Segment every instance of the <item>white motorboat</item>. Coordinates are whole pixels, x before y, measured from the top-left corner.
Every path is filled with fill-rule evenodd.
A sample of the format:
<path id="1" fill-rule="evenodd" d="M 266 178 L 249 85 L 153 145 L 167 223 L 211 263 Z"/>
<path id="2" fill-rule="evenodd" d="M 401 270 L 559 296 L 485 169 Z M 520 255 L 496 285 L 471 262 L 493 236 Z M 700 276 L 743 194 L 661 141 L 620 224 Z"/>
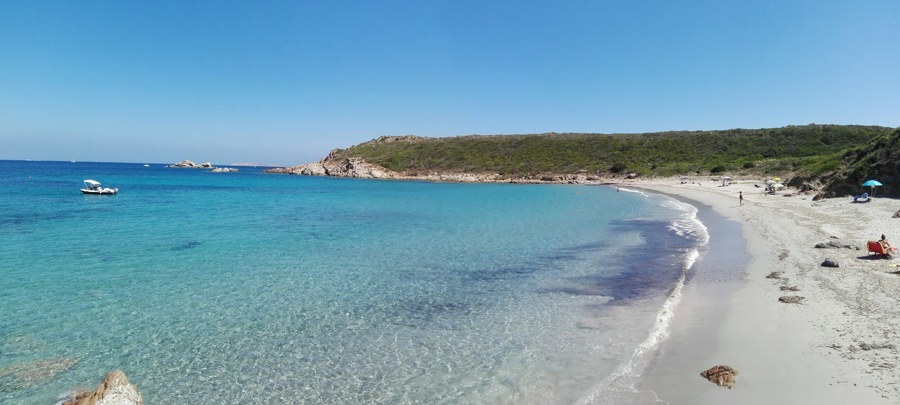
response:
<path id="1" fill-rule="evenodd" d="M 102 186 L 100 182 L 91 179 L 87 179 L 83 181 L 85 188 L 80 189 L 81 192 L 85 194 L 108 195 L 117 194 L 119 188 L 107 188 Z"/>

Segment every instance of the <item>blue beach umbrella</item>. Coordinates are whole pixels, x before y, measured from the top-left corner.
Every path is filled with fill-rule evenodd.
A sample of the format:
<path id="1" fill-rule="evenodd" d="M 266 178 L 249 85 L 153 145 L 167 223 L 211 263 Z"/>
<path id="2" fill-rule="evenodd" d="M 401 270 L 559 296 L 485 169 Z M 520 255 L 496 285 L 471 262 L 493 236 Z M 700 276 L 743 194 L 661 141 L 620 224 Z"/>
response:
<path id="1" fill-rule="evenodd" d="M 871 195 L 874 196 L 874 187 L 880 186 L 884 185 L 877 180 L 871 179 L 862 184 L 862 186 L 867 186 L 871 188 Z"/>

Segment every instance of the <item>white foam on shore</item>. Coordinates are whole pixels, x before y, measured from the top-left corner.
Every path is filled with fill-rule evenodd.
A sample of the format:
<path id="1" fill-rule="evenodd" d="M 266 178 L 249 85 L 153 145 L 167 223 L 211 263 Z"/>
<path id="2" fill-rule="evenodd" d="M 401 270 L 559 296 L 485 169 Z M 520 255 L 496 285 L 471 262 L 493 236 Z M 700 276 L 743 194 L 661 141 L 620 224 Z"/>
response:
<path id="1" fill-rule="evenodd" d="M 707 228 L 697 217 L 698 210 L 695 206 L 670 198 L 663 201 L 662 206 L 684 212 L 682 216 L 671 224 L 669 227 L 679 235 L 692 237 L 699 240 L 699 246 L 704 246 L 708 244 L 709 240 L 709 233 Z M 693 262 L 685 264 L 688 269 L 694 264 Z"/>
<path id="2" fill-rule="evenodd" d="M 701 251 L 709 244 L 709 234 L 708 229 L 697 217 L 698 209 L 692 205 L 677 200 L 666 196 L 661 205 L 684 213 L 670 224 L 670 228 L 679 235 L 698 239 L 698 245 L 686 252 L 683 258 L 681 273 L 656 316 L 656 321 L 645 340 L 637 346 L 631 356 L 625 360 L 616 368 L 614 372 L 605 378 L 578 403 L 583 404 L 608 403 L 622 393 L 637 392 L 635 385 L 636 378 L 640 377 L 647 365 L 652 354 L 668 337 L 675 311 L 682 298 L 682 293 L 689 271 L 701 256 Z"/>
<path id="3" fill-rule="evenodd" d="M 622 187 L 617 187 L 617 191 L 622 192 L 627 192 L 639 194 L 645 197 L 649 197 L 650 196 L 646 193 L 640 190 L 621 188 Z"/>

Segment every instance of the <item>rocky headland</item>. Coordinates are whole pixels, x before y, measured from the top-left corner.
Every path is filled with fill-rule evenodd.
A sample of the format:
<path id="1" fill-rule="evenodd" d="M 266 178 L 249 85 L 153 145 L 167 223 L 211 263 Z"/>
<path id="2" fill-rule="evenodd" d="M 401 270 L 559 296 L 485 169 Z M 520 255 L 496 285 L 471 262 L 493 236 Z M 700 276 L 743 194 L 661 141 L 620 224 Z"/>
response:
<path id="1" fill-rule="evenodd" d="M 329 155 L 319 161 L 294 166 L 268 169 L 263 172 L 298 175 L 382 179 L 411 180 L 471 183 L 480 182 L 513 183 L 609 183 L 611 178 L 586 173 L 567 174 L 547 173 L 539 175 L 519 177 L 507 176 L 495 173 L 439 172 L 435 171 L 421 172 L 397 172 L 366 161 L 358 157 L 343 158 L 337 157 L 334 150 Z M 623 176 L 630 179 L 638 176 L 636 174 L 631 173 Z"/>
<path id="2" fill-rule="evenodd" d="M 805 192 L 815 191 L 817 199 L 859 194 L 861 183 L 875 178 L 884 184 L 876 190 L 880 196 L 900 196 L 900 169 L 896 158 L 900 150 L 900 129 L 875 126 L 810 124 L 802 126 L 791 125 L 779 128 L 737 129 L 714 131 L 681 131 L 635 134 L 552 133 L 516 135 L 475 135 L 433 138 L 414 136 L 384 136 L 343 149 L 335 149 L 325 158 L 317 162 L 271 170 L 270 172 L 307 175 L 459 182 L 571 183 L 599 183 L 626 180 L 636 177 L 657 178 L 706 176 L 710 178 L 728 176 L 746 178 L 781 177 L 783 185 Z"/>

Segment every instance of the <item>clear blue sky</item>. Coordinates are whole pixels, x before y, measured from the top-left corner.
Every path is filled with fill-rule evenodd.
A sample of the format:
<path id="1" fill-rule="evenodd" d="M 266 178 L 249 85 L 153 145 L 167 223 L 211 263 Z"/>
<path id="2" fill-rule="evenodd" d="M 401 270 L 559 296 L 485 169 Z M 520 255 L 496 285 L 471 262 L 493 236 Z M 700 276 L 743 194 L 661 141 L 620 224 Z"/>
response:
<path id="1" fill-rule="evenodd" d="M 440 136 L 558 132 L 593 132 L 602 133 L 778 127 L 793 124 L 822 123 L 900 126 L 900 4 L 896 1 L 676 1 L 470 1 L 466 0 L 336 1 L 73 1 L 7 0 L 0 2 L 0 159 L 82 160 L 148 162 L 201 161 L 294 164 L 317 160 L 334 147 L 347 147 L 384 135 Z"/>

